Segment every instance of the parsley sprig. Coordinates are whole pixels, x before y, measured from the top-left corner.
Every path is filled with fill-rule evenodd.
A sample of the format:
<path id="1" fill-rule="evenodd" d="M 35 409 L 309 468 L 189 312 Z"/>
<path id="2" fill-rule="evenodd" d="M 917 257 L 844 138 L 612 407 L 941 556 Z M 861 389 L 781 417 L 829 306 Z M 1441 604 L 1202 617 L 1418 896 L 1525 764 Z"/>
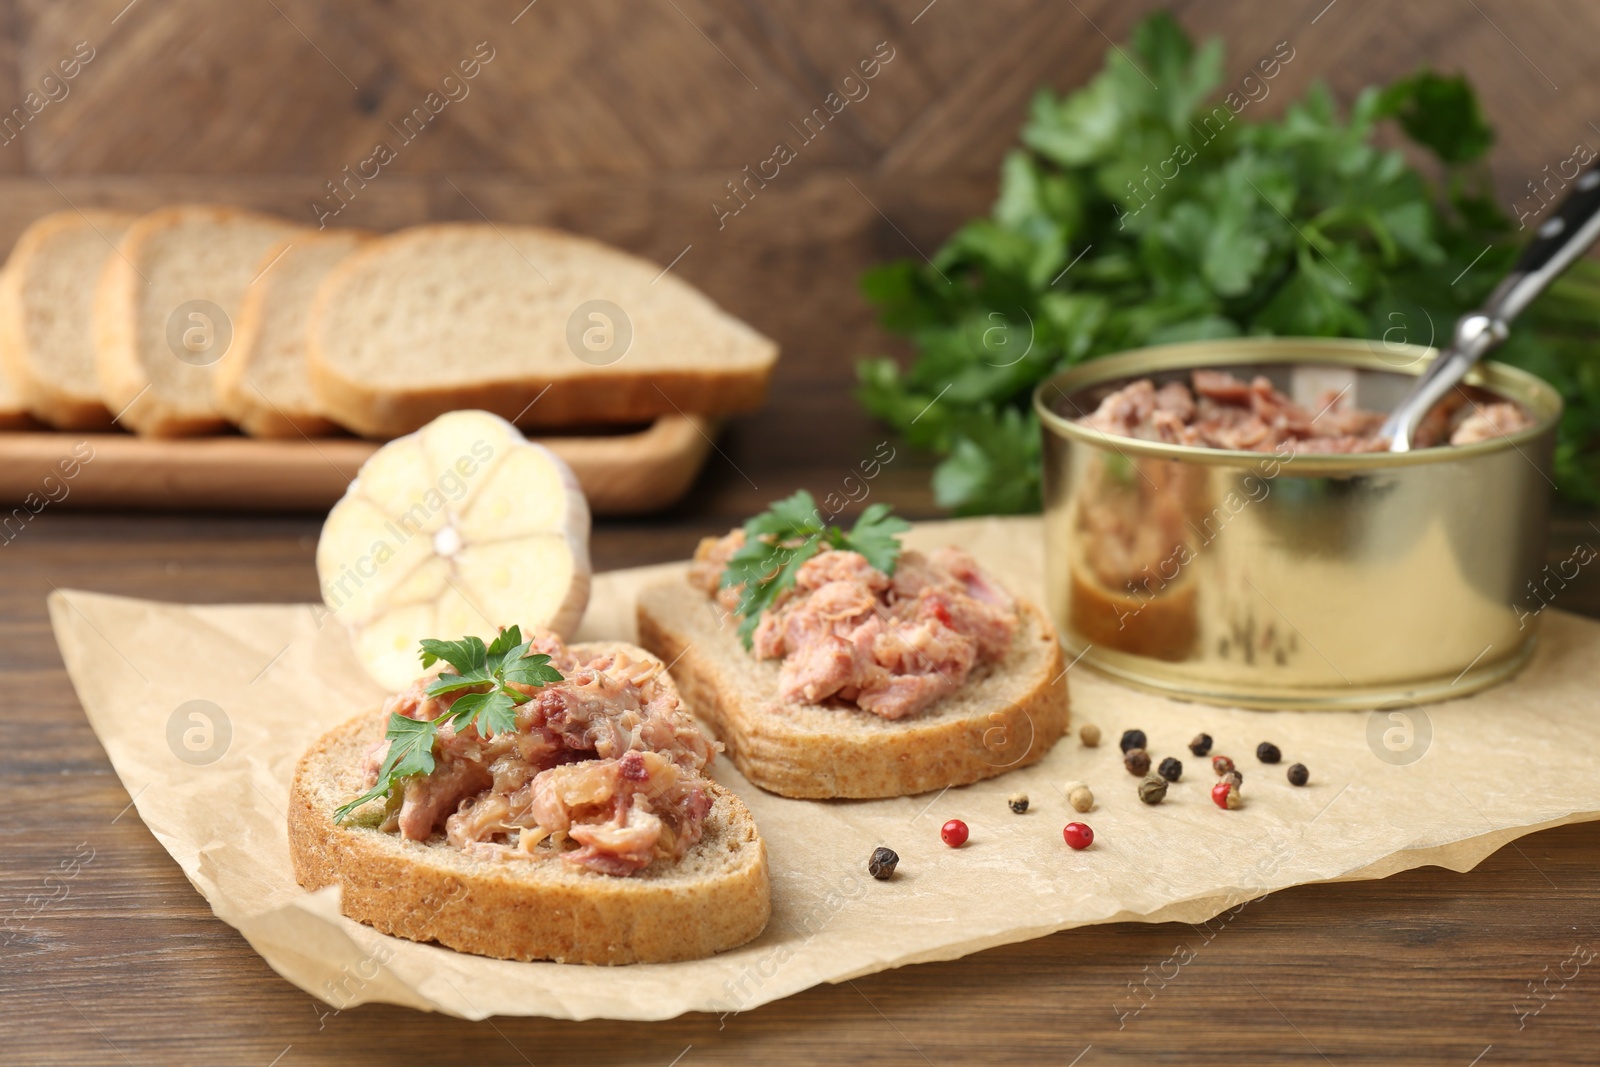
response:
<path id="1" fill-rule="evenodd" d="M 504 630 L 487 647 L 480 638 L 471 635 L 458 641 L 421 640 L 421 659 L 424 669 L 443 660 L 456 670 L 442 673 L 424 690 L 429 697 L 471 690 L 457 697 L 446 712 L 434 720 L 417 720 L 391 712 L 386 737 L 391 745 L 372 789 L 335 810 L 335 821 L 341 821 L 366 803 L 388 795 L 400 780 L 414 775 L 431 773 L 435 766 L 433 747 L 440 727 L 449 721 L 458 733 L 475 725 L 486 738 L 515 729 L 515 707 L 529 698 L 512 684 L 539 687 L 561 681 L 563 676 L 549 664 L 549 655 L 527 655 L 532 641 L 523 641 L 518 625 Z"/>
<path id="2" fill-rule="evenodd" d="M 746 542 L 730 559 L 721 579 L 722 587 L 742 587 L 736 612 L 741 618 L 738 633 L 746 649 L 752 648 L 754 631 L 762 614 L 784 590 L 793 587 L 798 569 L 826 547 L 859 552 L 874 568 L 892 575 L 900 552 L 899 534 L 911 528 L 908 522 L 890 514 L 889 505 L 878 503 L 865 508 L 848 534 L 840 526 L 824 523 L 811 493 L 801 489 L 790 497 L 772 503 L 767 510 L 744 523 Z"/>
<path id="3" fill-rule="evenodd" d="M 959 228 L 929 260 L 907 259 L 875 269 L 861 283 L 888 330 L 909 337 L 917 354 L 906 366 L 881 358 L 860 364 L 860 398 L 869 411 L 942 458 L 931 483 L 937 503 L 961 514 L 1037 511 L 1040 505 L 1040 432 L 1030 401 L 1036 384 L 1059 369 L 1113 352 L 1179 341 L 1253 335 L 1366 337 L 1385 344 L 1446 342 L 1451 321 L 1480 302 L 1511 266 L 1534 229 L 1551 216 L 1540 192 L 1518 190 L 1509 220 L 1495 199 L 1484 160 L 1495 136 L 1465 79 L 1426 71 L 1357 93 L 1342 112 L 1326 87 L 1312 87 L 1274 118 L 1251 102 L 1270 89 L 1275 102 L 1298 73 L 1270 82 L 1282 66 L 1312 63 L 1284 41 L 1270 54 L 1223 62 L 1220 42 L 1196 47 L 1172 15 L 1158 12 L 1136 26 L 1126 47 L 1112 46 L 1102 73 L 1064 96 L 1044 89 L 1034 101 L 1018 146 L 1003 159 L 993 211 Z M 1593 336 L 1600 310 L 1600 261 L 1580 260 L 1518 319 L 1495 359 L 1529 369 L 1557 385 L 1566 399 L 1553 478 L 1568 499 L 1600 505 L 1600 363 Z M 1382 131 L 1391 123 L 1437 159 L 1426 178 Z M 1593 153 L 1581 144 L 1545 173 L 1574 177 Z"/>

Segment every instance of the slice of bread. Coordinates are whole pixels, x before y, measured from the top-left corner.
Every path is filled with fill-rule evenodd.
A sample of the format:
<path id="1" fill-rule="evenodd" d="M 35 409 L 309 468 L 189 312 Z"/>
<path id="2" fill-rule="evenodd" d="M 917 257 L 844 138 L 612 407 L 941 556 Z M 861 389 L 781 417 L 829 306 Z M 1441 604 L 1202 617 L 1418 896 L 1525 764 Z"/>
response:
<path id="1" fill-rule="evenodd" d="M 67 210 L 48 215 L 32 223 L 17 240 L 0 283 L 0 357 L 23 403 L 35 417 L 57 428 L 71 430 L 101 430 L 110 428 L 113 414 L 103 401 L 95 366 L 92 315 L 96 286 L 107 258 L 116 256 L 116 243 L 136 216 L 119 212 Z"/>
<path id="2" fill-rule="evenodd" d="M 0 430 L 12 430 L 36 428 L 37 424 L 31 416 L 11 378 L 8 368 L 0 361 Z"/>
<path id="3" fill-rule="evenodd" d="M 257 268 L 257 280 L 248 288 L 241 306 L 233 345 L 218 363 L 215 384 L 218 407 L 225 416 L 250 435 L 266 437 L 315 436 L 330 433 L 335 425 L 319 412 L 309 382 L 306 355 L 307 326 L 313 295 L 328 273 L 371 235 L 360 230 L 306 230 L 267 250 Z"/>
<path id="4" fill-rule="evenodd" d="M 441 834 L 428 842 L 411 841 L 366 825 L 334 823 L 333 810 L 365 789 L 361 770 L 367 750 L 385 735 L 387 717 L 372 712 L 341 725 L 320 738 L 300 760 L 291 788 L 288 819 L 292 865 L 299 884 L 310 890 L 338 884 L 343 914 L 383 932 L 416 941 L 433 941 L 461 951 L 505 959 L 610 964 L 698 959 L 742 945 L 760 934 L 770 917 L 770 879 L 765 845 L 747 808 L 735 794 L 712 781 L 706 786 L 713 801 L 702 839 L 674 864 L 659 860 L 632 876 L 612 876 L 574 867 L 559 860 L 527 861 L 474 857 L 445 843 Z M 579 655 L 595 656 L 616 645 L 572 645 Z"/>
<path id="5" fill-rule="evenodd" d="M 1069 726 L 1069 703 L 1061 650 L 1053 627 L 1036 605 L 1018 600 L 1022 624 L 1005 660 L 975 668 L 964 686 L 914 717 L 893 721 L 850 706 L 823 706 L 786 703 L 779 699 L 779 660 L 758 660 L 741 646 L 733 621 L 722 617 L 712 601 L 681 578 L 643 589 L 637 607 L 640 644 L 669 664 L 686 706 L 708 724 L 740 771 L 755 785 L 785 796 L 803 798 L 876 798 L 900 796 L 971 783 L 1040 761 Z"/>
<path id="6" fill-rule="evenodd" d="M 372 242 L 338 267 L 319 290 L 312 314 L 310 367 L 317 397 L 330 417 L 357 433 L 381 439 L 411 432 L 448 409 L 486 409 L 524 426 L 643 422 L 675 411 L 716 415 L 755 408 L 763 398 L 778 353 L 773 342 L 722 311 L 697 290 L 661 267 L 587 239 L 536 227 L 442 224 L 407 229 Z"/>
<path id="7" fill-rule="evenodd" d="M 226 206 L 189 205 L 162 209 L 139 218 L 125 231 L 116 255 L 108 258 L 95 295 L 94 324 L 97 372 L 106 406 L 122 413 L 118 422 L 145 435 L 174 436 L 214 432 L 228 425 L 215 403 L 216 363 L 231 345 L 244 294 L 258 273 L 264 253 L 300 228 L 279 219 Z"/>

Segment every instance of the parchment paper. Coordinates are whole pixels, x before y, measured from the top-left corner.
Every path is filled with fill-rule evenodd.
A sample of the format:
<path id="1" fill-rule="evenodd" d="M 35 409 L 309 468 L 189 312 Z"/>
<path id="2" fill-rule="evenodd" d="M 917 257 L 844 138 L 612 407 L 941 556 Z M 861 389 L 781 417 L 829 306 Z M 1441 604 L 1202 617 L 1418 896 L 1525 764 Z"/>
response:
<path id="1" fill-rule="evenodd" d="M 356 665 L 338 621 L 309 606 L 182 606 L 66 590 L 49 600 L 56 637 L 86 713 L 143 820 L 222 919 L 239 930 L 277 972 L 336 1009 L 382 1000 L 474 1019 L 499 1014 L 567 1018 L 662 1019 L 690 1011 L 742 1011 L 807 988 L 913 962 L 950 958 L 1072 927 L 1116 921 L 1202 921 L 1254 897 L 1305 882 L 1377 878 L 1428 863 L 1464 872 L 1510 840 L 1541 828 L 1600 817 L 1593 758 L 1600 749 L 1600 625 L 1549 610 L 1536 657 L 1519 679 L 1475 697 L 1408 712 L 1411 725 L 1364 713 L 1263 713 L 1186 704 L 1125 690 L 1083 668 L 1070 669 L 1074 721 L 1098 723 L 1105 737 L 1098 749 L 1065 738 L 1041 764 L 978 785 L 898 800 L 819 803 L 781 799 L 754 789 L 722 758 L 713 772 L 747 801 L 769 846 L 774 914 L 766 933 L 746 947 L 700 962 L 610 968 L 496 961 L 387 937 L 340 916 L 335 888 L 307 894 L 291 878 L 284 810 L 293 764 L 313 738 L 383 697 Z M 1037 519 L 925 524 L 910 535 L 914 544 L 964 543 L 1019 593 L 1038 597 L 1043 546 Z M 672 565 L 601 575 L 580 637 L 631 639 L 636 588 L 678 570 Z M 1146 730 L 1153 755 L 1183 758 L 1186 772 L 1159 808 L 1140 803 L 1116 742 L 1128 726 Z M 1245 809 L 1223 812 L 1208 799 L 1216 776 L 1184 746 L 1202 728 L 1244 772 Z M 199 756 L 173 737 L 200 726 L 176 711 L 195 699 L 212 702 L 229 729 L 191 735 Z M 878 844 L 900 852 L 899 874 L 887 884 L 871 880 L 864 864 Z M 1059 785 L 1073 778 L 1090 783 L 1098 806 L 1082 817 L 1065 804 Z M 1098 836 L 1087 852 L 1066 849 L 1060 828 L 1073 818 L 1089 822 Z M 953 816 L 969 823 L 972 840 L 960 851 L 943 846 L 937 829 Z M 1285 762 L 1268 768 L 1253 757 L 1261 739 L 1279 744 Z M 1312 771 L 1308 788 L 1288 786 L 1283 768 L 1298 760 Z M 1005 797 L 1021 789 L 1032 799 L 1026 815 L 1012 814 Z"/>

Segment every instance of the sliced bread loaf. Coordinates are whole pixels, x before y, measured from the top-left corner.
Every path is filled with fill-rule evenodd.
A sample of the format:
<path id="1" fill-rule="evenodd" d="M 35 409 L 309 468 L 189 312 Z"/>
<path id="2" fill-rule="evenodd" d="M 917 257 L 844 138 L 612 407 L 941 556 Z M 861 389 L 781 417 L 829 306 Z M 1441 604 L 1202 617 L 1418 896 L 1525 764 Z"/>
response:
<path id="1" fill-rule="evenodd" d="M 639 644 L 668 663 L 687 707 L 708 724 L 740 771 L 754 784 L 780 795 L 803 798 L 877 798 L 907 795 L 974 782 L 1040 761 L 1069 726 L 1069 704 L 1062 655 L 1054 628 L 1036 605 L 1018 600 L 1022 624 L 1005 659 L 975 669 L 963 687 L 914 717 L 892 721 L 856 708 L 786 703 L 779 698 L 779 660 L 758 660 L 741 646 L 735 627 L 703 593 L 680 578 L 642 590 L 637 605 Z"/>
<path id="2" fill-rule="evenodd" d="M 231 346 L 243 297 L 259 271 L 263 254 L 299 229 L 279 219 L 229 207 L 190 205 L 162 209 L 139 218 L 125 231 L 116 255 L 108 258 L 96 292 L 94 311 L 96 368 L 107 407 L 122 412 L 119 422 L 143 434 L 175 436 L 216 431 L 228 425 L 216 404 L 214 381 L 217 362 Z"/>
<path id="3" fill-rule="evenodd" d="M 371 235 L 361 230 L 306 230 L 267 250 L 258 266 L 256 281 L 248 288 L 241 306 L 233 345 L 218 363 L 215 383 L 218 407 L 225 416 L 250 435 L 268 437 L 314 436 L 331 432 L 333 425 L 318 409 L 310 385 L 306 362 L 306 337 L 311 302 L 318 286 L 333 268 Z"/>
<path id="4" fill-rule="evenodd" d="M 317 295 L 312 315 L 310 362 L 314 390 L 326 413 L 356 433 L 383 438 L 410 432 L 448 409 L 482 408 L 524 425 L 634 422 L 678 411 L 717 415 L 754 408 L 761 403 L 778 353 L 774 343 L 721 310 L 695 288 L 653 264 L 590 240 L 544 229 L 523 226 L 427 225 L 372 241 L 333 271 Z"/>
<path id="5" fill-rule="evenodd" d="M 107 409 L 96 373 L 92 323 L 95 289 L 107 259 L 116 255 L 116 243 L 136 216 L 117 212 L 67 210 L 48 215 L 32 223 L 17 240 L 0 283 L 0 356 L 22 402 L 40 420 L 63 430 L 109 429 L 114 413 Z"/>
<path id="6" fill-rule="evenodd" d="M 36 426 L 13 383 L 9 372 L 4 363 L 0 363 L 0 430 L 24 429 Z"/>
<path id="7" fill-rule="evenodd" d="M 503 959 L 615 964 L 696 959 L 742 945 L 762 932 L 770 915 L 770 879 L 765 845 L 747 808 L 736 795 L 712 781 L 706 784 L 713 803 L 700 841 L 675 863 L 659 860 L 633 876 L 606 875 L 555 860 L 527 861 L 474 857 L 436 837 L 428 842 L 411 841 L 368 825 L 335 823 L 333 810 L 364 790 L 365 755 L 385 736 L 386 716 L 371 712 L 334 729 L 317 741 L 300 761 L 291 786 L 288 817 L 291 858 L 297 881 L 310 890 L 338 884 L 343 914 L 389 934 Z M 575 645 L 575 653 L 599 656 L 604 645 Z"/>

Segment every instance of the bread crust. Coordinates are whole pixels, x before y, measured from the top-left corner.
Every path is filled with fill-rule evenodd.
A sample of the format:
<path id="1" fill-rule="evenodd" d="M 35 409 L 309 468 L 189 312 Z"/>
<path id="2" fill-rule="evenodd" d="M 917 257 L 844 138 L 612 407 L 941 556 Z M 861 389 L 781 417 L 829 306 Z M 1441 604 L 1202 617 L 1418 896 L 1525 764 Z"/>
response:
<path id="1" fill-rule="evenodd" d="M 135 266 L 143 257 L 150 236 L 181 220 L 200 218 L 220 226 L 240 219 L 281 226 L 286 234 L 297 228 L 286 220 L 251 210 L 218 205 L 186 204 L 159 209 L 142 216 L 129 226 L 118 246 L 119 255 L 108 257 L 96 290 L 94 313 L 96 368 L 105 402 L 122 423 L 142 434 L 170 437 L 215 433 L 230 425 L 220 412 L 192 413 L 173 408 L 154 391 L 139 348 L 138 295 L 144 282 Z"/>
<path id="2" fill-rule="evenodd" d="M 58 429 L 87 431 L 110 429 L 113 416 L 101 397 L 98 382 L 91 382 L 92 391 L 76 390 L 55 376 L 47 375 L 29 353 L 25 316 L 27 311 L 22 292 L 25 279 L 43 248 L 60 233 L 87 224 L 97 229 L 125 229 L 136 216 L 128 213 L 96 210 L 80 211 L 55 212 L 33 222 L 16 241 L 0 281 L 0 358 L 23 405 L 38 419 Z M 114 255 L 112 247 L 107 247 L 107 257 Z"/>
<path id="3" fill-rule="evenodd" d="M 299 761 L 289 796 L 289 848 L 297 882 L 309 890 L 338 885 L 343 914 L 388 934 L 495 958 L 613 965 L 701 958 L 742 945 L 760 934 L 770 917 L 770 878 L 765 845 L 747 808 L 735 794 L 713 781 L 706 786 L 713 803 L 702 840 L 675 864 L 659 860 L 634 876 L 611 876 L 559 862 L 474 858 L 436 838 L 428 842 L 409 841 L 367 826 L 335 824 L 334 807 L 360 792 L 362 755 L 385 734 L 386 717 L 369 711 L 323 735 Z"/>
<path id="4" fill-rule="evenodd" d="M 739 770 L 755 785 L 780 795 L 807 799 L 896 797 L 967 784 L 1039 762 L 1069 726 L 1069 700 L 1061 649 L 1053 627 L 1036 604 L 1017 601 L 1023 625 L 1006 660 L 974 671 L 963 688 L 913 717 L 894 722 L 852 707 L 821 707 L 783 703 L 777 696 L 778 661 L 758 661 L 741 647 L 731 620 L 720 620 L 707 597 L 680 578 L 642 590 L 637 609 L 640 644 L 667 662 L 687 706 L 710 726 Z"/>
<path id="5" fill-rule="evenodd" d="M 451 384 L 383 387 L 344 372 L 328 349 L 320 323 L 333 313 L 341 285 L 361 271 L 368 258 L 393 254 L 410 242 L 425 241 L 435 235 L 479 228 L 505 240 L 500 230 L 471 224 L 436 223 L 413 227 L 376 239 L 348 258 L 325 279 L 313 307 L 308 359 L 312 387 L 322 407 L 337 423 L 362 436 L 384 440 L 412 432 L 446 411 L 467 408 L 486 410 L 526 426 L 539 427 L 646 422 L 674 413 L 722 415 L 755 410 L 764 402 L 777 357 L 777 345 L 758 334 L 763 352 L 758 366 L 713 369 L 655 369 L 635 374 L 575 368 L 558 376 L 489 379 Z M 517 226 L 515 232 L 613 257 L 628 255 L 601 242 L 541 227 Z"/>

